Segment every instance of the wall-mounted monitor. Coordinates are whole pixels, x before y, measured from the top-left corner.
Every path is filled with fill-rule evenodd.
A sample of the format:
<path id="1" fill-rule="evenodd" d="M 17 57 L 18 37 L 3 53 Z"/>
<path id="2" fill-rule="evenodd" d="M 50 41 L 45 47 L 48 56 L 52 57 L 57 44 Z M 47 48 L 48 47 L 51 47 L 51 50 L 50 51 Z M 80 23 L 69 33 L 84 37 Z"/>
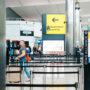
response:
<path id="1" fill-rule="evenodd" d="M 64 41 L 62 40 L 44 40 L 43 43 L 43 54 L 64 54 Z"/>

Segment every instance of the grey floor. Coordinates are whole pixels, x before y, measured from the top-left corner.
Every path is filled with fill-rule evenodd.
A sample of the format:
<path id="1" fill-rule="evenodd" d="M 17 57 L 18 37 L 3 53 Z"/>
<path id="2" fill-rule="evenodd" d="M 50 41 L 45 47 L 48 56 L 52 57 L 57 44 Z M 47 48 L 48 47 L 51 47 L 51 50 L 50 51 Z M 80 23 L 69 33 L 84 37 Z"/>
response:
<path id="1" fill-rule="evenodd" d="M 38 74 L 34 74 L 36 75 L 33 75 L 32 82 L 32 84 L 76 84 L 74 83 L 78 82 L 78 75 L 76 74 L 50 74 L 44 75 L 40 74 L 42 75 Z M 74 68 L 65 68 L 61 67 L 57 68 L 58 67 L 54 68 L 56 67 L 51 68 L 51 67 L 46 68 L 42 68 L 36 67 L 38 68 L 28 68 L 28 71 L 34 71 L 41 72 L 39 71 L 48 72 L 67 72 L 65 71 L 70 72 L 71 71 L 72 72 L 80 70 L 78 71 L 80 71 L 80 75 L 79 76 L 80 79 L 79 84 L 80 82 L 79 89 L 78 90 L 83 90 L 83 85 L 82 87 L 83 83 L 83 68 L 80 69 L 76 67 Z M 23 87 L 25 88 L 11 87 L 9 87 L 5 90 L 76 90 L 73 86 L 73 88 L 59 87 L 61 88 L 57 87 L 53 88 L 49 87 L 45 88 L 27 88 Z M 24 72 L 24 84 L 30 84 L 30 82 L 26 82 L 27 78 Z M 58 64 L 59 66 L 68 65 L 68 66 L 71 65 L 76 65 L 74 64 Z M 53 65 L 49 63 L 47 64 L 45 65 Z M 57 66 L 57 64 L 52 64 L 55 66 Z"/>

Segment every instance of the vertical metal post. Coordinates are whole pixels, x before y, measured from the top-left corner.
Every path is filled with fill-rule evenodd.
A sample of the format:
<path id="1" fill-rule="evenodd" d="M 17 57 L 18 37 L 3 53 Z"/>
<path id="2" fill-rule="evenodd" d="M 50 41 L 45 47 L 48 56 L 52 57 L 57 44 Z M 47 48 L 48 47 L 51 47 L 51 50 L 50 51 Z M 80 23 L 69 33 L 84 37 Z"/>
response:
<path id="1" fill-rule="evenodd" d="M 66 55 L 66 62 L 67 60 L 67 53 Z"/>
<path id="2" fill-rule="evenodd" d="M 59 67 L 57 67 L 57 72 L 59 72 Z M 59 78 L 59 74 L 57 74 L 57 78 Z M 59 66 L 59 65 L 58 64 L 58 66 Z"/>
<path id="3" fill-rule="evenodd" d="M 69 53 L 73 55 L 73 37 L 74 23 L 74 6 L 75 8 L 74 1 L 76 0 L 66 0 L 66 7 L 67 21 L 67 31 L 66 40 L 67 38 L 66 43 L 66 49 L 67 53 Z"/>
<path id="4" fill-rule="evenodd" d="M 52 73 L 52 84 L 53 84 L 53 78 L 54 78 Z M 53 66 L 54 66 L 54 62 L 52 62 L 52 65 Z M 53 68 L 52 66 L 52 68 L 52 72 L 53 72 L 54 69 Z"/>
<path id="5" fill-rule="evenodd" d="M 78 89 L 81 90 L 81 84 L 82 86 L 81 82 L 81 78 L 82 79 L 80 75 L 81 75 L 81 68 L 78 68 L 79 73 L 78 74 Z"/>
<path id="6" fill-rule="evenodd" d="M 80 82 L 79 77 L 80 71 L 78 67 L 78 84 Z"/>
<path id="7" fill-rule="evenodd" d="M 21 82 L 20 82 L 22 85 L 22 67 L 20 67 L 21 72 L 20 75 Z M 22 86 L 21 89 L 22 90 Z"/>
<path id="8" fill-rule="evenodd" d="M 80 90 L 82 90 L 82 85 L 81 87 L 82 83 L 82 69 L 80 67 L 80 76 L 79 74 L 80 80 Z"/>
<path id="9" fill-rule="evenodd" d="M 23 68 L 21 72 L 21 84 L 24 84 L 24 67 L 21 68 Z M 21 90 L 24 90 L 24 87 L 21 87 Z M 22 66 L 24 66 L 24 61 L 23 64 Z"/>
<path id="10" fill-rule="evenodd" d="M 8 83 L 8 72 L 6 75 L 6 83 Z M 8 67 L 9 68 L 7 64 L 6 71 L 8 71 Z M 7 87 L 6 90 L 9 90 L 11 88 Z"/>
<path id="11" fill-rule="evenodd" d="M 30 79 L 30 84 L 33 84 L 33 73 L 34 72 L 30 71 L 31 81 Z M 33 90 L 33 87 L 30 87 L 30 90 Z"/>
<path id="12" fill-rule="evenodd" d="M 69 54 L 67 52 L 67 62 L 69 59 Z"/>
<path id="13" fill-rule="evenodd" d="M 61 54 L 60 56 L 60 62 L 61 60 Z"/>
<path id="14" fill-rule="evenodd" d="M 43 77 L 43 84 L 46 84 L 46 74 L 44 74 Z M 46 70 L 46 66 L 44 64 L 44 73 Z M 46 90 L 46 87 L 44 87 L 44 90 Z"/>
<path id="15" fill-rule="evenodd" d="M 78 90 L 77 86 L 76 89 L 77 90 Z"/>
<path id="16" fill-rule="evenodd" d="M 76 83 L 76 90 L 80 90 L 78 88 L 78 83 Z"/>
<path id="17" fill-rule="evenodd" d="M 81 68 L 82 70 L 82 78 L 84 78 L 84 61 L 82 59 L 82 63 L 83 63 Z M 84 90 L 84 79 L 82 79 L 82 90 Z"/>
<path id="18" fill-rule="evenodd" d="M 33 72 L 35 71 L 33 66 Z M 33 78 L 34 78 L 34 74 L 33 73 Z"/>
<path id="19" fill-rule="evenodd" d="M 80 88 L 78 89 L 83 90 L 84 83 L 83 85 L 84 82 L 83 81 L 84 76 L 83 78 L 84 73 L 83 72 L 83 68 L 82 67 L 78 70 L 80 70 L 79 77 L 80 78 L 79 81 L 80 87 L 79 85 Z"/>
<path id="20" fill-rule="evenodd" d="M 31 76 L 31 70 L 30 73 L 30 85 L 31 83 L 31 78 L 32 74 Z M 31 90 L 31 86 L 30 89 Z"/>

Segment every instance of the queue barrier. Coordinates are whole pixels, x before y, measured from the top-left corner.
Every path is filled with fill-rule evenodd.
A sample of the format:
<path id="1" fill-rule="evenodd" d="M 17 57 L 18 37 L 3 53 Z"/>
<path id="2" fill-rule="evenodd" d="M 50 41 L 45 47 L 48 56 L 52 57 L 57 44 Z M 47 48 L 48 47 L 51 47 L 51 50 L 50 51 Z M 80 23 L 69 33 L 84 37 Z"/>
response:
<path id="1" fill-rule="evenodd" d="M 71 72 L 36 72 L 30 71 L 31 79 L 32 77 L 32 75 L 35 74 L 78 74 L 78 82 L 79 80 L 79 71 Z M 21 71 L 6 71 L 6 74 L 15 73 L 21 73 Z"/>
<path id="2" fill-rule="evenodd" d="M 75 72 L 32 72 L 32 74 L 79 74 L 79 71 Z"/>
<path id="3" fill-rule="evenodd" d="M 79 71 L 75 72 L 32 72 L 32 74 L 79 74 Z M 6 73 L 21 73 L 21 71 L 6 71 Z"/>
<path id="4" fill-rule="evenodd" d="M 45 74 L 78 74 L 78 81 L 79 81 L 79 71 L 76 71 L 76 72 L 33 72 L 33 71 L 30 71 L 30 74 L 31 74 L 31 81 L 30 81 L 30 84 L 23 84 L 21 83 L 21 84 L 10 84 L 10 83 L 9 84 L 7 82 L 6 87 L 30 87 L 31 88 L 31 87 L 75 87 L 76 90 L 78 89 L 78 83 L 75 83 L 75 84 L 32 84 L 32 80 L 33 80 L 33 74 L 44 74 L 45 75 Z M 21 71 L 7 71 L 6 73 L 8 74 L 8 73 L 20 73 Z M 43 66 L 44 68 L 49 66 Z M 80 65 L 78 66 L 77 67 L 82 67 Z M 23 67 L 26 67 L 26 66 L 23 66 Z M 61 66 L 62 68 L 63 66 Z M 18 66 L 21 67 L 21 66 Z M 51 66 L 50 66 L 51 67 Z M 53 67 L 53 66 L 52 67 Z M 57 67 L 57 66 L 56 66 Z M 59 66 L 60 67 L 60 66 Z M 68 67 L 68 66 L 67 67 Z M 69 66 L 70 67 L 70 66 Z M 73 66 L 74 67 L 74 66 Z M 76 66 L 75 66 L 76 67 Z"/>
<path id="5" fill-rule="evenodd" d="M 68 72 L 38 72 L 30 71 L 31 78 L 32 76 L 33 78 L 33 74 L 45 74 L 43 75 L 48 74 L 53 74 L 51 75 L 56 74 L 77 74 L 78 76 L 78 83 L 79 81 L 79 69 L 78 71 Z"/>
<path id="6" fill-rule="evenodd" d="M 34 62 L 30 61 L 32 62 L 23 62 L 26 63 L 40 63 L 38 64 L 47 63 L 57 63 L 57 64 L 61 63 L 65 63 L 69 64 L 74 63 L 74 64 L 78 62 L 73 62 L 75 61 L 71 62 L 66 62 L 62 61 L 58 62 L 58 61 L 46 62 Z M 13 64 L 16 63 L 21 63 L 19 62 L 13 62 L 13 63 Z M 8 63 L 12 63 L 12 62 L 10 62 Z M 81 63 L 81 62 L 80 61 L 80 63 Z"/>
<path id="7" fill-rule="evenodd" d="M 6 74 L 13 73 L 21 73 L 21 71 L 6 71 Z"/>
<path id="8" fill-rule="evenodd" d="M 60 59 L 57 58 L 53 59 L 49 58 L 51 59 L 48 58 L 48 59 L 43 58 L 45 59 L 40 58 L 42 59 L 38 58 L 40 59 L 36 59 L 32 61 L 75 61 L 77 60 L 72 60 Z"/>
<path id="9" fill-rule="evenodd" d="M 76 84 L 6 84 L 6 87 L 77 87 L 78 85 L 78 83 L 74 83 Z"/>
<path id="10" fill-rule="evenodd" d="M 79 68 L 81 68 L 83 66 L 79 64 L 76 63 L 78 62 L 74 61 L 69 61 L 69 62 L 66 60 L 60 60 L 62 61 L 56 60 L 58 61 L 50 60 L 42 60 L 44 61 L 38 60 L 40 61 L 36 60 L 33 62 L 34 61 L 30 62 L 32 61 L 28 62 L 23 62 L 26 63 L 32 63 L 30 64 L 34 63 L 32 64 L 39 63 L 39 64 L 46 63 L 50 63 L 54 64 L 55 63 L 59 64 L 60 63 L 65 63 L 63 64 L 68 63 L 66 64 L 70 63 L 68 64 L 73 63 L 78 65 L 72 65 L 73 66 L 69 65 L 71 66 L 67 65 L 58 66 L 48 65 L 27 65 L 23 66 L 15 65 L 10 65 L 6 67 L 36 67 L 34 68 L 40 67 L 44 67 L 44 69 L 47 67 L 62 67 L 66 68 L 64 67 L 69 68 L 76 68 L 74 67 Z M 71 84 L 32 84 L 30 80 L 30 84 L 21 84 L 23 83 L 19 84 L 12 84 L 8 83 L 7 82 L 6 87 L 75 87 L 76 90 L 78 89 L 78 87 L 79 83 Z M 33 78 L 33 74 L 78 74 L 78 83 L 79 81 L 79 71 L 71 72 L 36 72 L 30 71 L 31 77 L 32 78 Z M 6 71 L 7 75 L 9 73 L 21 73 L 21 71 Z M 18 64 L 21 62 L 13 62 L 13 64 Z M 10 63 L 12 63 L 11 61 Z"/>
<path id="11" fill-rule="evenodd" d="M 83 66 L 81 65 L 71 65 L 73 66 L 69 65 L 71 66 L 65 65 L 59 66 L 47 65 L 27 65 L 23 66 L 17 65 L 10 65 L 7 67 L 37 67 L 35 68 L 40 67 L 57 67 L 70 68 L 76 68 L 74 67 L 79 68 L 77 67 L 81 68 Z"/>

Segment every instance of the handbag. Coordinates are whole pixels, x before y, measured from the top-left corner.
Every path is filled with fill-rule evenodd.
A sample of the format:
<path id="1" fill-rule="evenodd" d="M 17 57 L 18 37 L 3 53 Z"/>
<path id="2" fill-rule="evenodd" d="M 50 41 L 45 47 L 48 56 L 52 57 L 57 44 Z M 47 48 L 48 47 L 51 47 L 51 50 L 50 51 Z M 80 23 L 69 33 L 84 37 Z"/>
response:
<path id="1" fill-rule="evenodd" d="M 28 62 L 30 61 L 30 57 L 26 54 L 27 63 Z"/>

